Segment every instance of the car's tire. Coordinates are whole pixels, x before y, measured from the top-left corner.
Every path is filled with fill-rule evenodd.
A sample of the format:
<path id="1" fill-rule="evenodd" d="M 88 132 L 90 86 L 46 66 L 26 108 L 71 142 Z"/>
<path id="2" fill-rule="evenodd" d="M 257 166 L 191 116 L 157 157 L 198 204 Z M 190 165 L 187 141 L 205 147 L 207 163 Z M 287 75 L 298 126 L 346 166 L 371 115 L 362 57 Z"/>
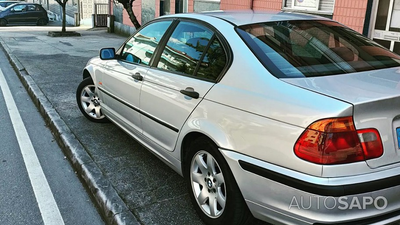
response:
<path id="1" fill-rule="evenodd" d="M 45 26 L 47 23 L 46 19 L 40 19 L 37 21 L 37 25 L 40 26 Z"/>
<path id="2" fill-rule="evenodd" d="M 95 90 L 95 86 L 91 77 L 87 77 L 89 78 L 84 79 L 79 85 L 76 92 L 76 100 L 79 108 L 82 113 L 85 117 L 91 121 L 101 123 L 108 122 L 108 120 L 102 112 L 101 109 L 100 100 Z"/>
<path id="3" fill-rule="evenodd" d="M 238 225 L 250 224 L 254 222 L 254 218 L 250 212 L 246 204 L 230 169 L 226 161 L 215 144 L 209 139 L 205 137 L 201 137 L 192 142 L 184 160 L 183 171 L 187 188 L 194 207 L 200 217 L 206 224 L 213 225 L 221 224 Z"/>
<path id="4" fill-rule="evenodd" d="M 7 20 L 5 19 L 0 19 L 0 26 L 6 26 L 7 24 Z"/>

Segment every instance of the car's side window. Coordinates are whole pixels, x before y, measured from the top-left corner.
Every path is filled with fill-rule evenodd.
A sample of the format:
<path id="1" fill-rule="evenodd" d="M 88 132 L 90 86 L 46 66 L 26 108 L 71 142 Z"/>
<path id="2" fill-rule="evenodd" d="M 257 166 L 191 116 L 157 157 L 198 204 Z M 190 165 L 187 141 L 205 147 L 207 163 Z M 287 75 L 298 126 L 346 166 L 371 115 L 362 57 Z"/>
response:
<path id="1" fill-rule="evenodd" d="M 36 11 L 37 10 L 35 5 L 28 5 L 27 7 L 27 11 Z"/>
<path id="2" fill-rule="evenodd" d="M 21 12 L 26 10 L 26 5 L 18 5 L 14 7 L 13 6 L 13 11 L 17 12 Z"/>
<path id="3" fill-rule="evenodd" d="M 156 22 L 148 25 L 141 30 L 130 39 L 125 45 L 121 53 L 120 59 L 125 61 L 139 64 L 148 65 L 160 40 L 172 22 L 173 21 L 159 21 L 161 22 Z"/>
<path id="4" fill-rule="evenodd" d="M 196 74 L 196 77 L 200 77 L 206 79 L 212 80 L 216 80 L 221 73 L 222 71 L 225 67 L 227 59 L 226 56 L 225 52 L 220 42 L 216 37 L 208 49 L 202 61 L 199 66 L 199 68 Z"/>
<path id="5" fill-rule="evenodd" d="M 39 11 L 39 7 L 35 5 L 28 5 L 27 7 L 27 11 Z"/>
<path id="6" fill-rule="evenodd" d="M 187 75 L 193 75 L 200 60 L 208 45 L 210 40 L 214 33 L 207 28 L 201 25 L 190 22 L 180 22 L 172 34 L 167 43 L 162 53 L 160 60 L 157 65 L 157 68 L 177 73 L 181 73 Z"/>

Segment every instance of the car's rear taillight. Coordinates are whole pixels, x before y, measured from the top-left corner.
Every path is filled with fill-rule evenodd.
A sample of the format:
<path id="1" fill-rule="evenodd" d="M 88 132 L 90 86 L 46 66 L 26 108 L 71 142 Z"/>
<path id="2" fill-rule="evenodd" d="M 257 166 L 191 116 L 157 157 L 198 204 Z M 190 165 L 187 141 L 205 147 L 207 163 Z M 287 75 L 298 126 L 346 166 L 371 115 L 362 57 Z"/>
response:
<path id="1" fill-rule="evenodd" d="M 298 157 L 313 163 L 322 164 L 337 164 L 350 163 L 380 157 L 383 153 L 383 149 L 381 139 L 378 131 L 372 128 L 368 129 L 356 130 L 353 121 L 352 117 L 345 117 L 341 118 L 337 118 L 325 119 L 317 121 L 308 126 L 306 130 L 301 134 L 294 147 L 294 152 Z"/>

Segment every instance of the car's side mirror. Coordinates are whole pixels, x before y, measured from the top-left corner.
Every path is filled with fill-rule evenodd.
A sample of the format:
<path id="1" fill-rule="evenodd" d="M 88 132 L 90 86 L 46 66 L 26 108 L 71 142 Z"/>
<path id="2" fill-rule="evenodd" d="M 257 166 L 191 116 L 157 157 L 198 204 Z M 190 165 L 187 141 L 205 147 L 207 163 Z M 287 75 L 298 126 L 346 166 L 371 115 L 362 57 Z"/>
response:
<path id="1" fill-rule="evenodd" d="M 136 63 L 140 64 L 141 63 L 141 59 L 138 57 L 130 53 L 125 53 L 124 55 L 125 61 Z"/>
<path id="2" fill-rule="evenodd" d="M 115 48 L 104 48 L 100 50 L 100 59 L 105 60 L 115 59 L 116 58 L 115 53 Z"/>

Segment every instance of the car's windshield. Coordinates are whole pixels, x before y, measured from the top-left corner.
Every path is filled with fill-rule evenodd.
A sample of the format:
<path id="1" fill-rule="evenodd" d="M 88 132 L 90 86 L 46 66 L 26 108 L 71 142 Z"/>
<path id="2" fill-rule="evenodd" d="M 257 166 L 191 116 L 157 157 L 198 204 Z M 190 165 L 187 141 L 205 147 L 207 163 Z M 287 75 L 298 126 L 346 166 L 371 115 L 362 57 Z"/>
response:
<path id="1" fill-rule="evenodd" d="M 258 58 L 274 75 L 280 78 L 289 77 L 299 77 L 322 76 L 372 70 L 400 66 L 400 56 L 393 53 L 378 44 L 356 32 L 333 21 L 288 21 L 270 22 L 240 26 L 237 30 L 242 37 Z"/>
<path id="2" fill-rule="evenodd" d="M 3 10 L 4 11 L 8 9 L 13 7 L 14 6 L 18 4 L 17 2 L 15 3 L 13 3 L 5 7 Z"/>

